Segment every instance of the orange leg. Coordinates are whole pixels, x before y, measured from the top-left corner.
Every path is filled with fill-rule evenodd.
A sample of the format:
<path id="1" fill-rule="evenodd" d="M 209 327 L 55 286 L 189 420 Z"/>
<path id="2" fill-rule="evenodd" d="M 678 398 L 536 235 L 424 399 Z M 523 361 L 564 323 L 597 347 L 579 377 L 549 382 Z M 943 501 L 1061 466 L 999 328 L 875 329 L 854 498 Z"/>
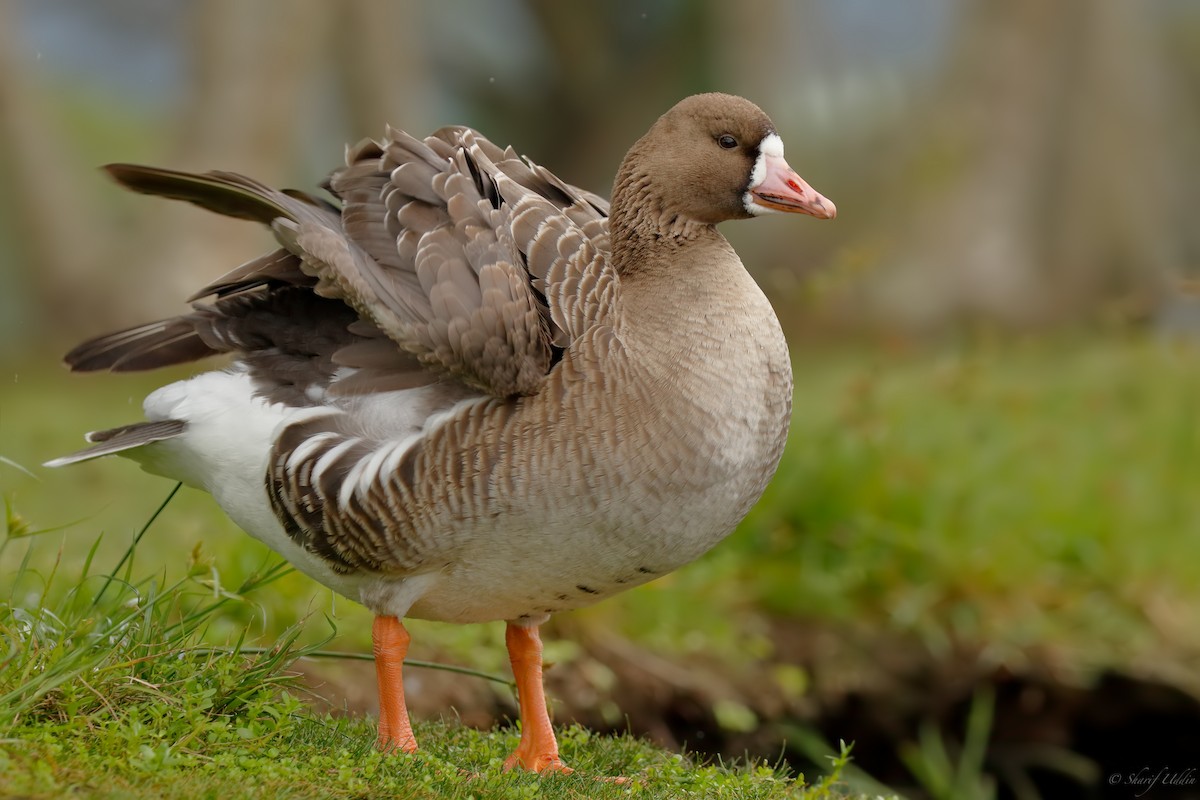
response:
<path id="1" fill-rule="evenodd" d="M 373 625 L 373 640 L 376 669 L 380 700 L 380 713 L 377 746 L 386 752 L 396 750 L 411 752 L 417 750 L 417 743 L 412 730 L 405 702 L 402 678 L 402 666 L 410 641 L 410 636 L 399 619 L 393 616 L 376 616 Z"/>
<path id="2" fill-rule="evenodd" d="M 518 748 L 505 762 L 506 770 L 519 766 L 534 772 L 572 772 L 559 758 L 558 748 L 547 710 L 542 681 L 542 646 L 537 627 L 526 627 L 509 623 L 506 630 L 506 642 L 515 679 L 517 684 L 521 725 L 521 738 Z"/>

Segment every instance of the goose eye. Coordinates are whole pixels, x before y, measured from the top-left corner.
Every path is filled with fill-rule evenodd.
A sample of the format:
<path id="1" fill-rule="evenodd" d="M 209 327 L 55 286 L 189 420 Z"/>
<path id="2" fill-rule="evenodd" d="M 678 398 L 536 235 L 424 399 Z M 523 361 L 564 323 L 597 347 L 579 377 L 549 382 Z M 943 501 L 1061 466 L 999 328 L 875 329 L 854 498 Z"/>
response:
<path id="1" fill-rule="evenodd" d="M 736 138 L 729 134 L 725 134 L 718 137 L 718 144 L 725 149 L 734 149 L 738 144 Z"/>

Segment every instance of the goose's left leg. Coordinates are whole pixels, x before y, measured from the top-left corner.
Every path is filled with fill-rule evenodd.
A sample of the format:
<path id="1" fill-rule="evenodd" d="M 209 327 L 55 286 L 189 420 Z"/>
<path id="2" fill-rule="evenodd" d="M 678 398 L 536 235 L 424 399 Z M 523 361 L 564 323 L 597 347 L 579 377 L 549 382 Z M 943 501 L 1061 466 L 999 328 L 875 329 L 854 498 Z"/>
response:
<path id="1" fill-rule="evenodd" d="M 402 667 L 411 637 L 397 616 L 375 616 L 372 633 L 380 702 L 380 713 L 377 746 L 386 751 L 398 751 L 412 752 L 417 749 L 417 743 L 412 730 L 405 702 L 402 678 Z"/>
<path id="2" fill-rule="evenodd" d="M 573 772 L 559 758 L 557 742 L 549 718 L 542 681 L 542 646 L 537 626 L 528 627 L 509 622 L 506 631 L 506 642 L 515 679 L 517 683 L 521 729 L 521 738 L 518 748 L 505 762 L 506 770 L 519 766 L 534 772 Z"/>

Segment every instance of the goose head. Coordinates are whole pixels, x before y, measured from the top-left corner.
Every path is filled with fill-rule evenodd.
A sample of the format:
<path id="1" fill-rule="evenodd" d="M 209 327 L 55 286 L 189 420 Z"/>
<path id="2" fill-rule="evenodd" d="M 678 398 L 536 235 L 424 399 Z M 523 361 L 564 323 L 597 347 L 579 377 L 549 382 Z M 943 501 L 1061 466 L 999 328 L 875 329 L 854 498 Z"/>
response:
<path id="1" fill-rule="evenodd" d="M 613 195 L 614 217 L 626 217 L 660 229 L 679 230 L 690 224 L 708 225 L 770 213 L 801 213 L 828 220 L 836 216 L 836 206 L 817 192 L 788 165 L 784 157 L 782 141 L 771 119 L 756 105 L 740 97 L 710 92 L 685 98 L 658 119 L 643 137 L 631 147 L 619 171 Z"/>

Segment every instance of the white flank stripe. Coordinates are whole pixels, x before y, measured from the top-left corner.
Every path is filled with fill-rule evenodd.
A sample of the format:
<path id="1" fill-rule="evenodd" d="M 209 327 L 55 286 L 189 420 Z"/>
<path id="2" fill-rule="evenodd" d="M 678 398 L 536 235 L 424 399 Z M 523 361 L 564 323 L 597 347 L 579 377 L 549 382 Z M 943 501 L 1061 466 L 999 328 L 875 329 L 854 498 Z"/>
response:
<path id="1" fill-rule="evenodd" d="M 425 419 L 420 432 L 407 435 L 397 439 L 380 442 L 377 448 L 359 460 L 348 472 L 338 492 L 337 503 L 342 506 L 348 505 L 356 492 L 366 492 L 374 481 L 382 475 L 386 476 L 397 469 L 404 454 L 415 442 L 435 428 L 449 420 L 467 406 L 488 401 L 488 397 L 469 397 L 455 403 L 445 410 L 431 415 Z"/>
<path id="2" fill-rule="evenodd" d="M 355 463 L 344 478 L 338 494 L 338 504 L 341 508 L 347 506 L 351 500 L 359 479 L 365 468 L 369 460 L 369 456 L 365 456 Z"/>
<path id="3" fill-rule="evenodd" d="M 415 443 L 423 434 L 414 434 L 398 441 L 392 449 L 392 451 L 382 465 L 382 474 L 387 475 L 392 473 L 398 468 L 399 463 L 403 456 Z"/>
<path id="4" fill-rule="evenodd" d="M 339 456 L 362 440 L 355 438 L 349 438 L 336 446 L 321 456 L 313 467 L 310 478 L 310 483 L 314 485 L 326 469 L 333 464 Z"/>
<path id="5" fill-rule="evenodd" d="M 356 483 L 356 491 L 364 494 L 368 492 L 373 482 L 378 479 L 383 464 L 390 454 L 394 445 L 389 442 L 381 446 L 374 451 L 365 459 L 366 463 Z"/>
<path id="6" fill-rule="evenodd" d="M 438 412 L 431 415 L 427 418 L 422 426 L 422 433 L 428 433 L 443 424 L 461 411 L 465 407 L 486 402 L 492 398 L 486 397 L 470 397 L 456 402 L 451 406 L 443 411 Z"/>
<path id="7" fill-rule="evenodd" d="M 332 432 L 323 432 L 307 439 L 294 449 L 289 456 L 284 468 L 289 471 L 298 469 L 303 462 L 325 441 L 331 438 L 336 438 L 339 434 Z"/>

